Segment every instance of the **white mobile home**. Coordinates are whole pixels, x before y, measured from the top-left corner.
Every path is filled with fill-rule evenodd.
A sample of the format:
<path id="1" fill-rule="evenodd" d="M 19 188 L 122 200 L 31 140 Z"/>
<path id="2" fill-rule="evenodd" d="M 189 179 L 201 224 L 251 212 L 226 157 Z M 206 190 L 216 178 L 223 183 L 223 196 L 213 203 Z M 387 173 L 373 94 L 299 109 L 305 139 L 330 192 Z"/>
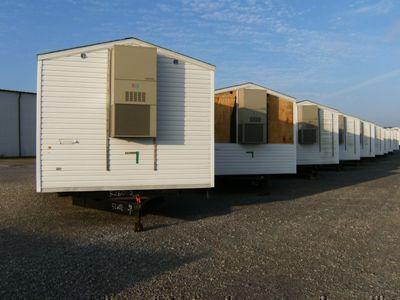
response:
<path id="1" fill-rule="evenodd" d="M 118 40 L 38 55 L 37 116 L 37 192 L 45 192 L 170 189 L 214 187 L 214 66 L 182 54 L 133 38 Z"/>
<path id="2" fill-rule="evenodd" d="M 384 129 L 381 127 L 377 125 L 375 125 L 375 155 L 377 156 L 384 155 Z"/>
<path id="3" fill-rule="evenodd" d="M 391 136 L 391 151 L 395 151 L 399 149 L 398 136 L 399 132 L 397 127 L 392 127 L 390 128 Z"/>
<path id="4" fill-rule="evenodd" d="M 247 83 L 215 90 L 215 175 L 248 175 L 281 174 L 296 173 L 296 131 L 297 115 L 295 98 L 253 83 Z"/>
<path id="5" fill-rule="evenodd" d="M 389 132 L 389 152 L 393 152 L 395 150 L 395 146 L 394 142 L 395 134 L 393 128 L 389 127 L 391 128 L 387 128 Z"/>
<path id="6" fill-rule="evenodd" d="M 400 129 L 397 127 L 393 127 L 392 130 L 394 134 L 393 141 L 394 145 L 393 147 L 395 151 L 399 150 L 400 131 Z"/>
<path id="7" fill-rule="evenodd" d="M 360 160 L 360 119 L 348 115 L 341 114 L 339 117 L 339 161 Z"/>
<path id="8" fill-rule="evenodd" d="M 375 125 L 372 123 L 362 120 L 360 120 L 360 153 L 361 157 L 374 157 L 375 155 Z"/>
<path id="9" fill-rule="evenodd" d="M 316 165 L 339 164 L 339 112 L 336 110 L 309 100 L 297 102 L 298 120 L 298 132 L 297 155 L 297 165 L 301 166 L 308 165 Z"/>
<path id="10" fill-rule="evenodd" d="M 384 136 L 384 154 L 388 154 L 390 151 L 390 133 L 388 129 L 387 128 L 383 128 Z"/>

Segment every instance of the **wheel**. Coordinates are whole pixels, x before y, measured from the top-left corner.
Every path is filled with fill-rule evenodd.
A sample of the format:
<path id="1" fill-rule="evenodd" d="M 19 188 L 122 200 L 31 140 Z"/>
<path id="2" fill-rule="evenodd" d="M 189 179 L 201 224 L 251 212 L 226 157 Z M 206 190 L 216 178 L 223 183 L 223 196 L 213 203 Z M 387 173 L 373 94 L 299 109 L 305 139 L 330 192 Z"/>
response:
<path id="1" fill-rule="evenodd" d="M 138 222 L 134 223 L 134 232 L 142 232 L 143 230 L 143 225 L 140 223 L 136 223 Z"/>

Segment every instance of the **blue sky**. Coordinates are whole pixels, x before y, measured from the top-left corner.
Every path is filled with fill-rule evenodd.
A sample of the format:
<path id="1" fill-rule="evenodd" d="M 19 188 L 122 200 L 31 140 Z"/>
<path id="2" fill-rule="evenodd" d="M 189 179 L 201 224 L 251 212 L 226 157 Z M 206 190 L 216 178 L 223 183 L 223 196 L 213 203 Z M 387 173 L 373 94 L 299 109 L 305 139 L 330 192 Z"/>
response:
<path id="1" fill-rule="evenodd" d="M 309 0 L 214 0 L 129 1 L 125 0 L 103 1 L 98 0 L 34 1 L 1 0 L 0 5 L 0 88 L 36 90 L 36 54 L 52 50 L 132 36 L 196 57 L 216 65 L 216 87 L 252 81 L 289 94 L 301 99 L 311 99 L 386 126 L 400 125 L 400 2 L 396 0 L 323 1 Z"/>

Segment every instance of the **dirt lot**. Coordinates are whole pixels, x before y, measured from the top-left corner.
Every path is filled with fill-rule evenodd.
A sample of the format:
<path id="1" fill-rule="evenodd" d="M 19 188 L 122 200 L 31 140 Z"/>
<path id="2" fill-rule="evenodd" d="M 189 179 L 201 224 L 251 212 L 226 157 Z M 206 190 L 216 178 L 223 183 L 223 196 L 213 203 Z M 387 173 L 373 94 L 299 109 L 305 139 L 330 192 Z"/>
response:
<path id="1" fill-rule="evenodd" d="M 265 294 L 277 298 L 319 298 L 322 294 L 334 299 L 361 298 L 382 295 L 395 298 L 400 296 L 400 153 L 346 168 L 343 172 L 323 171 L 315 181 L 292 176 L 271 179 L 270 188 L 233 190 L 221 189 L 212 191 L 209 199 L 205 200 L 204 193 L 185 191 L 181 198 L 171 197 L 160 207 L 144 218 L 145 232 L 133 233 L 131 217 L 96 210 L 73 206 L 69 197 L 58 198 L 56 194 L 36 194 L 34 190 L 34 160 L 0 160 L 0 298 L 49 296 L 54 298 L 100 296 L 139 297 L 148 298 L 181 297 L 200 298 L 223 297 L 244 298 L 265 298 Z"/>

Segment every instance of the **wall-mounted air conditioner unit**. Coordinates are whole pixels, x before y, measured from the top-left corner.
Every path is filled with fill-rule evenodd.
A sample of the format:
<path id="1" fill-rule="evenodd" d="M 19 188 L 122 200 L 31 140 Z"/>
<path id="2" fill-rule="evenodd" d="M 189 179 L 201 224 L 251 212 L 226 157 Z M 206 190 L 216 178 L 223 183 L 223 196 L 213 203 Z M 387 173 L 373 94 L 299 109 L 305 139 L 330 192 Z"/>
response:
<path id="1" fill-rule="evenodd" d="M 111 96 L 110 137 L 156 137 L 157 113 L 157 49 L 154 47 L 146 47 L 119 45 L 115 45 L 112 50 L 111 73 Z"/>
<path id="2" fill-rule="evenodd" d="M 309 145 L 317 143 L 318 139 L 319 125 L 319 109 L 317 105 L 302 105 L 298 107 L 298 143 L 300 144 Z"/>
<path id="3" fill-rule="evenodd" d="M 238 93 L 238 141 L 242 144 L 259 144 L 266 143 L 266 129 L 267 107 L 267 98 L 265 90 L 251 89 L 240 89 Z"/>

